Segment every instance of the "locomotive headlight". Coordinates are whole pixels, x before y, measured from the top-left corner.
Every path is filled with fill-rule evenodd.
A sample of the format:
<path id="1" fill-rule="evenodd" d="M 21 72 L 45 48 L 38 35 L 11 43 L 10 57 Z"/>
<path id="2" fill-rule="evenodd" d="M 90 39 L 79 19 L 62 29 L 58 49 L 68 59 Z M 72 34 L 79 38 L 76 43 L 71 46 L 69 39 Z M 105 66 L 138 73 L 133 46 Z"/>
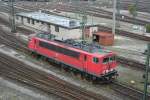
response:
<path id="1" fill-rule="evenodd" d="M 105 70 L 103 70 L 102 74 L 105 74 Z"/>
<path id="2" fill-rule="evenodd" d="M 106 73 L 110 72 L 108 71 L 110 70 L 106 70 Z"/>
<path id="3" fill-rule="evenodd" d="M 110 71 L 113 71 L 113 68 L 111 68 Z"/>

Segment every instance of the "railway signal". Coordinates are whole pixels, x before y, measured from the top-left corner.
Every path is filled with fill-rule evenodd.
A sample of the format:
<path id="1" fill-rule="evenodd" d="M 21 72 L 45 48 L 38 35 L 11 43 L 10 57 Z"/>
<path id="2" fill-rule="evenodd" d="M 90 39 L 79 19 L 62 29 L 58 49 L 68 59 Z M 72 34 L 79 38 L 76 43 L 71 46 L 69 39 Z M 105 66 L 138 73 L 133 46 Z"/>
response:
<path id="1" fill-rule="evenodd" d="M 147 94 L 148 80 L 148 73 L 149 67 L 150 53 L 150 42 L 148 45 L 148 50 L 146 54 L 147 54 L 146 65 L 145 76 L 144 89 L 144 93 L 143 100 L 149 100 L 147 98 Z"/>

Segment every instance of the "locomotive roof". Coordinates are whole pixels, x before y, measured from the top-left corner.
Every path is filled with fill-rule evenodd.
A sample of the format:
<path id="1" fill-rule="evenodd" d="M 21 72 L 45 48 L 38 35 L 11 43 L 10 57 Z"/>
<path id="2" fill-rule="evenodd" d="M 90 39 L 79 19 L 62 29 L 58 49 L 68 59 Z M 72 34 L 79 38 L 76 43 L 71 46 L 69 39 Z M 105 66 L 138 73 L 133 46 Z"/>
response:
<path id="1" fill-rule="evenodd" d="M 114 53 L 108 50 L 103 49 L 105 48 L 93 46 L 92 48 L 89 46 L 85 47 L 84 45 L 84 47 L 80 47 L 74 46 L 70 44 L 60 41 L 54 41 L 56 40 L 52 41 L 47 40 L 37 37 L 35 38 L 37 38 L 41 41 L 49 42 L 49 43 L 59 46 L 64 47 L 65 45 L 65 49 L 67 46 L 68 49 L 73 50 L 78 52 L 87 54 L 91 55 L 92 53 L 92 55 L 97 57 L 101 57 L 108 54 L 111 54 Z M 89 49 L 92 49 L 92 51 L 89 51 Z"/>

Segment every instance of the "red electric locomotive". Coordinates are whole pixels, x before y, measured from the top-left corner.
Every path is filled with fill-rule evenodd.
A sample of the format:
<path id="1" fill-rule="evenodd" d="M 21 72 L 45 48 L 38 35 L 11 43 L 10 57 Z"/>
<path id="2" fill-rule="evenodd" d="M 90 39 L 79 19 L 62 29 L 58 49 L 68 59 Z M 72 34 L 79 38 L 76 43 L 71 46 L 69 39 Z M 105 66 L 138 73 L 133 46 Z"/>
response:
<path id="1" fill-rule="evenodd" d="M 47 38 L 47 34 L 45 35 L 41 34 L 37 34 L 39 35 L 33 37 L 29 40 L 28 47 L 32 52 L 39 54 L 48 58 L 49 59 L 56 61 L 54 62 L 58 62 L 61 64 L 66 65 L 66 66 L 79 71 L 87 76 L 89 76 L 95 79 L 111 79 L 117 76 L 117 72 L 115 69 L 117 65 L 116 62 L 116 54 L 110 51 L 104 49 L 99 46 L 93 44 L 89 44 L 84 42 L 80 43 L 81 42 L 76 42 L 71 40 L 61 41 L 51 40 Z"/>

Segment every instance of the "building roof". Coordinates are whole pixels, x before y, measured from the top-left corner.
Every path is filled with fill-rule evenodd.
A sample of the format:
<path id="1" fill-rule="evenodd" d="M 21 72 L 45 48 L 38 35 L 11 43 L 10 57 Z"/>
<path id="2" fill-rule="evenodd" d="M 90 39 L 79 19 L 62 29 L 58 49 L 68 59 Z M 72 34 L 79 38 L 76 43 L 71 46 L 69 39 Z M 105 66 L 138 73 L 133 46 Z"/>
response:
<path id="1" fill-rule="evenodd" d="M 81 26 L 80 21 L 76 19 L 73 19 L 69 18 L 56 15 L 52 15 L 40 12 L 30 12 L 24 13 L 26 12 L 20 12 L 22 13 L 18 13 L 15 15 L 20 16 L 33 19 L 36 20 L 46 23 L 53 25 L 57 25 L 57 26 L 65 28 L 70 29 L 80 28 Z M 98 23 L 97 25 L 95 24 L 96 25 L 89 23 L 86 24 L 87 27 L 91 27 L 98 26 Z"/>
<path id="2" fill-rule="evenodd" d="M 115 35 L 111 33 L 113 32 L 96 32 L 92 34 L 97 35 L 103 37 L 113 37 Z"/>

